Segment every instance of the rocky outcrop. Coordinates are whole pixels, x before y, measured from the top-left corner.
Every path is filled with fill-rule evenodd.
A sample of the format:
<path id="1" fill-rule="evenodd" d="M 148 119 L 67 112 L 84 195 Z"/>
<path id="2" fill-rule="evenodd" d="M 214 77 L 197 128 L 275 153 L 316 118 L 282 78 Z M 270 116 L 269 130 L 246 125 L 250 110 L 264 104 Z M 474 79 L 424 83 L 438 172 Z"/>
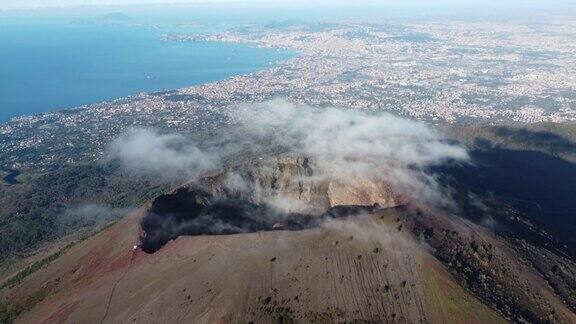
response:
<path id="1" fill-rule="evenodd" d="M 271 160 L 245 163 L 202 178 L 198 181 L 192 182 L 154 200 L 141 223 L 142 231 L 140 246 L 145 252 L 154 253 L 168 242 L 182 235 L 214 235 L 248 233 L 280 229 L 285 230 L 300 230 L 316 227 L 326 220 L 350 216 L 383 208 L 396 206 L 401 200 L 387 185 L 359 179 L 349 183 L 316 173 L 309 160 L 302 157 L 278 157 Z"/>
<path id="2" fill-rule="evenodd" d="M 331 207 L 352 205 L 365 206 L 371 206 L 377 204 L 382 207 L 394 207 L 404 204 L 407 200 L 401 195 L 393 190 L 389 184 L 364 178 L 347 178 L 337 174 L 326 174 L 317 168 L 313 160 L 301 156 L 282 155 L 268 159 L 244 162 L 203 178 L 198 182 L 209 192 L 215 195 L 240 198 L 244 199 L 256 204 L 267 204 L 287 212 L 298 212 L 316 214 L 321 214 Z M 188 187 L 198 184 L 190 183 Z"/>

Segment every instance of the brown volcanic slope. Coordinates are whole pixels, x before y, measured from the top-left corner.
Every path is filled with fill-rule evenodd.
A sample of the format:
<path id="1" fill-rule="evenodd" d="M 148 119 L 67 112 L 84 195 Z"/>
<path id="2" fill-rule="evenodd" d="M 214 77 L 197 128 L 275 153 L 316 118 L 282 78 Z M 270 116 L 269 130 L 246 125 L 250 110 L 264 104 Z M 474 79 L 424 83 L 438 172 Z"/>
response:
<path id="1" fill-rule="evenodd" d="M 140 239 L 140 223 L 153 205 L 172 197 L 179 191 L 165 195 L 106 230 L 74 247 L 51 265 L 35 273 L 8 293 L 10 304 L 30 309 L 16 320 L 21 323 L 60 322 L 83 323 L 149 322 L 234 323 L 261 322 L 336 322 L 362 320 L 374 322 L 503 322 L 509 320 L 576 322 L 576 316 L 562 301 L 535 268 L 507 242 L 483 228 L 460 218 L 415 208 L 397 207 L 397 196 L 375 185 L 379 192 L 368 195 L 382 198 L 387 204 L 363 214 L 321 222 L 317 227 L 292 231 L 282 230 L 222 235 L 180 236 L 151 254 L 131 249 Z M 326 184 L 308 186 L 300 182 L 295 186 L 287 179 L 307 171 L 307 162 L 300 160 L 282 160 L 251 179 L 260 185 L 268 183 L 268 192 L 297 193 L 297 198 L 309 202 L 311 197 L 325 197 L 319 201 L 331 201 L 331 192 L 337 192 L 339 205 L 347 202 L 341 190 L 326 190 Z M 215 175 L 203 180 L 212 183 L 211 193 L 221 192 L 222 177 Z M 348 193 L 349 205 L 357 204 L 367 193 L 355 189 Z M 258 189 L 245 199 L 257 202 L 268 196 Z M 574 269 L 572 263 L 565 263 L 566 271 Z M 264 170 L 252 164 L 247 170 Z M 192 186 L 188 185 L 180 190 L 191 191 Z"/>
<path id="2" fill-rule="evenodd" d="M 414 322 L 425 320 L 433 322 L 463 320 L 475 322 L 498 321 L 500 317 L 458 286 L 443 267 L 411 239 L 408 231 L 398 231 L 394 211 L 390 210 L 353 220 L 338 220 L 324 228 L 290 232 L 279 231 L 221 236 L 180 237 L 154 254 L 146 254 L 140 251 L 133 253 L 131 248 L 138 240 L 138 221 L 143 213 L 135 213 L 113 227 L 75 248 L 53 265 L 36 275 L 12 292 L 15 301 L 25 302 L 26 297 L 42 293 L 50 295 L 17 321 L 25 323 L 50 322 L 159 322 L 213 322 L 219 320 L 238 322 L 260 321 L 269 322 L 272 318 L 284 316 L 307 321 L 315 319 L 338 320 L 364 319 L 377 321 L 394 320 Z"/>

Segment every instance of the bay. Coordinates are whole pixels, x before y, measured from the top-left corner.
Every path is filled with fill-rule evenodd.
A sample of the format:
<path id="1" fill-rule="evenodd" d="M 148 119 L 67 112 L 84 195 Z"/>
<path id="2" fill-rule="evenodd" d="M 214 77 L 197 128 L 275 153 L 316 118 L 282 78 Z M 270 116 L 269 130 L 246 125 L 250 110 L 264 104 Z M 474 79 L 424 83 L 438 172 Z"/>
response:
<path id="1" fill-rule="evenodd" d="M 33 114 L 115 99 L 137 93 L 167 90 L 222 80 L 236 75 L 254 72 L 271 66 L 294 55 L 290 51 L 262 48 L 245 44 L 206 42 L 171 42 L 162 40 L 160 36 L 168 31 L 156 27 L 121 24 L 96 24 L 72 22 L 0 20 L 0 123 L 12 117 Z"/>

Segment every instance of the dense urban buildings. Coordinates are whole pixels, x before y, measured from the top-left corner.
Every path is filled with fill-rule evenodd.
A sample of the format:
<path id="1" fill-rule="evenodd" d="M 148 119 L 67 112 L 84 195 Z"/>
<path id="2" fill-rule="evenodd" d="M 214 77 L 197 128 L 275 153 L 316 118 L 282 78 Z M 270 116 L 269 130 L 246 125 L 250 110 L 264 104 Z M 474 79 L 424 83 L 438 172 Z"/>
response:
<path id="1" fill-rule="evenodd" d="M 5 167 L 23 170 L 31 168 L 45 169 L 98 158 L 110 140 L 129 127 L 140 126 L 177 130 L 188 134 L 211 129 L 216 125 L 231 123 L 235 106 L 242 103 L 253 103 L 278 98 L 319 107 L 328 106 L 375 111 L 383 111 L 436 124 L 485 124 L 576 121 L 576 37 L 574 20 L 556 19 L 537 24 L 527 21 L 459 21 L 334 23 L 285 22 L 269 26 L 249 25 L 231 28 L 227 31 L 208 35 L 164 35 L 164 41 L 212 41 L 253 43 L 258 46 L 295 50 L 295 57 L 260 72 L 231 78 L 223 81 L 171 91 L 144 94 L 69 110 L 17 118 L 0 126 L 0 149 L 3 153 L 0 162 Z"/>

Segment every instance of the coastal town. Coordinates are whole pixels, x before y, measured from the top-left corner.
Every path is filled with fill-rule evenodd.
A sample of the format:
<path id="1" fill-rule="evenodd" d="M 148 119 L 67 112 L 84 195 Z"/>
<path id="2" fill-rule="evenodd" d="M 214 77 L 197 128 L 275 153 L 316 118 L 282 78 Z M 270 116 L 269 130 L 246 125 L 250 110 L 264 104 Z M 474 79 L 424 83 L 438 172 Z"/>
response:
<path id="1" fill-rule="evenodd" d="M 406 22 L 334 23 L 291 22 L 274 26 L 239 26 L 209 35 L 166 34 L 161 39 L 168 42 L 191 42 L 197 41 L 249 43 L 255 46 L 293 50 L 295 55 L 286 61 L 270 63 L 269 69 L 208 84 L 181 89 L 151 93 L 143 93 L 109 102 L 98 103 L 72 109 L 16 118 L 0 125 L 0 165 L 17 170 L 46 170 L 83 161 L 94 161 L 101 157 L 107 145 L 129 127 L 150 127 L 193 135 L 203 133 L 234 122 L 234 106 L 280 98 L 299 104 L 321 107 L 329 106 L 378 112 L 387 112 L 433 124 L 515 124 L 576 121 L 576 38 L 574 21 L 557 19 L 554 23 L 533 25 L 520 21 L 462 21 L 415 23 Z"/>

